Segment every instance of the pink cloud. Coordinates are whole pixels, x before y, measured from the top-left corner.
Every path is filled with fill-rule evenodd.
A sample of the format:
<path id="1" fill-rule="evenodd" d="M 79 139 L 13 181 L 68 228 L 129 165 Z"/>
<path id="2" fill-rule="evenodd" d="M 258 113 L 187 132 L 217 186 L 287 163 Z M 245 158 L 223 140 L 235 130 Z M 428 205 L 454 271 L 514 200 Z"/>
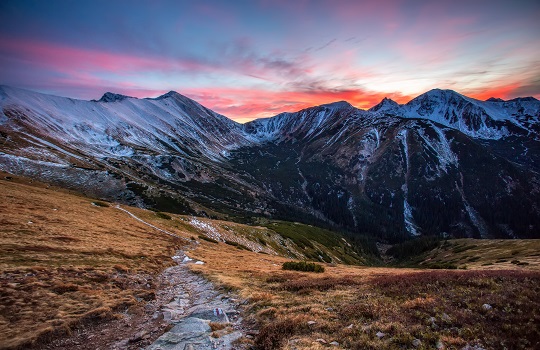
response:
<path id="1" fill-rule="evenodd" d="M 206 71 L 213 70 L 213 67 L 195 60 L 183 59 L 175 59 L 160 57 L 146 57 L 73 47 L 51 43 L 29 40 L 17 40 L 0 37 L 0 49 L 6 55 L 12 56 L 19 61 L 61 72 L 72 72 L 82 70 L 96 71 L 121 72 L 148 70 L 185 70 Z"/>

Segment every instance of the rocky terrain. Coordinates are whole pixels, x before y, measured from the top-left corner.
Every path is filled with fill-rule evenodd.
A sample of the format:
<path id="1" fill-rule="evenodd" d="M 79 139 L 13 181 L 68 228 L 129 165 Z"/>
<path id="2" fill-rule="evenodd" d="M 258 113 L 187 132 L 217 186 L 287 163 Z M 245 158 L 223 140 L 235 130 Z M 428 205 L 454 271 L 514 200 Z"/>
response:
<path id="1" fill-rule="evenodd" d="M 259 218 L 283 219 L 348 231 L 353 235 L 365 235 L 391 243 L 422 235 L 483 238 L 536 238 L 540 222 L 538 164 L 540 151 L 539 126 L 540 102 L 533 98 L 479 101 L 448 90 L 432 90 L 401 106 L 387 98 L 366 112 L 343 102 L 337 102 L 240 125 L 175 92 L 152 99 L 139 99 L 108 93 L 99 100 L 83 101 L 45 95 L 3 86 L 0 95 L 0 170 L 32 177 L 97 197 L 138 206 L 252 223 Z"/>

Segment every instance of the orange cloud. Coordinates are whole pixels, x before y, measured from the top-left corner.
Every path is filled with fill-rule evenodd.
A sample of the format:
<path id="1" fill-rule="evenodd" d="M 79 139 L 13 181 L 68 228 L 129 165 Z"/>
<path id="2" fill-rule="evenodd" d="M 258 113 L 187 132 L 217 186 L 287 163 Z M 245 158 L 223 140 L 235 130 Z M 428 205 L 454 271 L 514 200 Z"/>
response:
<path id="1" fill-rule="evenodd" d="M 463 92 L 468 96 L 480 100 L 485 100 L 491 97 L 506 99 L 510 99 L 516 97 L 514 92 L 522 86 L 518 83 L 509 84 L 495 87 L 490 89 L 477 89 L 469 91 Z"/>
<path id="2" fill-rule="evenodd" d="M 393 98 L 397 103 L 404 103 L 410 100 L 411 96 L 406 96 L 395 93 L 391 94 L 373 92 L 358 90 L 330 90 L 296 91 L 275 91 L 244 89 L 197 89 L 180 92 L 202 104 L 236 121 L 243 122 L 259 118 L 270 117 L 283 112 L 294 112 L 306 108 L 327 103 L 344 100 L 359 108 L 366 109 L 376 105 L 385 97 Z"/>

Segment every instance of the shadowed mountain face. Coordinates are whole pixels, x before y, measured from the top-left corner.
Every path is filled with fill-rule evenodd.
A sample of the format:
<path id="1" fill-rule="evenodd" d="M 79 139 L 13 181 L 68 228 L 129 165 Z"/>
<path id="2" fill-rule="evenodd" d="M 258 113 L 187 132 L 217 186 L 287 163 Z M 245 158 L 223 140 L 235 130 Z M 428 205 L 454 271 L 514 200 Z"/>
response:
<path id="1" fill-rule="evenodd" d="M 540 102 L 532 98 L 478 101 L 449 90 L 431 90 L 402 106 L 388 99 L 367 111 L 359 110 L 345 102 L 338 102 L 240 125 L 175 92 L 171 92 L 155 99 L 140 99 L 109 93 L 97 101 L 82 101 L 45 95 L 7 87 L 0 87 L 0 170 L 31 176 L 96 196 L 159 209 L 249 220 L 254 216 L 265 216 L 330 226 L 394 241 L 417 235 L 449 235 L 459 237 L 537 237 L 540 228 L 539 135 Z"/>

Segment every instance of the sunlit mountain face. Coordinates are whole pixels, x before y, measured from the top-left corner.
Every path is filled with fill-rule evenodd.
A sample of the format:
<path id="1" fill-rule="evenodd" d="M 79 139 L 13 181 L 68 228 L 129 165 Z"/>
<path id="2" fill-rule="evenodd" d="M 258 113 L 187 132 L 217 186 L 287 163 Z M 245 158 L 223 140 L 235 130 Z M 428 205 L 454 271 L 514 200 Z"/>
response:
<path id="1" fill-rule="evenodd" d="M 321 105 L 243 124 L 235 122 L 172 90 L 156 98 L 136 98 L 109 92 L 97 100 L 86 101 L 47 95 L 2 85 L 0 92 L 0 170 L 49 182 L 99 198 L 163 210 L 250 222 L 263 218 L 285 219 L 323 226 L 394 242 L 420 235 L 435 235 L 449 237 L 506 238 L 538 237 L 540 222 L 539 193 L 540 149 L 540 102 L 533 97 L 480 101 L 450 90 L 433 89 L 402 105 L 387 98 L 369 110 L 361 110 L 344 101 Z"/>
<path id="2" fill-rule="evenodd" d="M 387 96 L 401 105 L 434 88 L 451 89 L 481 101 L 493 97 L 508 100 L 521 96 L 540 97 L 539 69 L 540 45 L 539 3 L 535 1 L 476 1 L 465 4 L 452 1 L 329 1 L 161 1 L 157 2 L 97 1 L 86 3 L 62 0 L 52 2 L 4 0 L 0 6 L 0 83 L 41 92 L 89 100 L 108 91 L 135 97 L 158 97 L 171 90 L 178 91 L 219 113 L 241 122 L 343 100 L 358 108 L 369 109 Z"/>

